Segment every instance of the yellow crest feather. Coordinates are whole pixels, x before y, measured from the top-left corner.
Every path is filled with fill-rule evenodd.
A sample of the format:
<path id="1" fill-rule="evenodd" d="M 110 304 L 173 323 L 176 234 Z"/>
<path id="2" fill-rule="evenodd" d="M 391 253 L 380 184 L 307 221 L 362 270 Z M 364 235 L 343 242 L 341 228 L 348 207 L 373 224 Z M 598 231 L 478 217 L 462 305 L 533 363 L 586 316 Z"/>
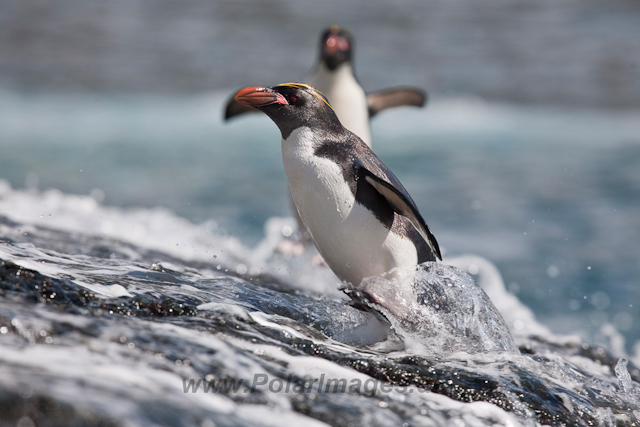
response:
<path id="1" fill-rule="evenodd" d="M 314 96 L 318 99 L 324 102 L 327 106 L 333 110 L 333 108 L 330 104 L 325 96 L 319 91 L 312 86 L 304 83 L 288 82 L 290 83 L 284 83 L 277 85 L 279 86 L 290 87 L 307 90 Z"/>

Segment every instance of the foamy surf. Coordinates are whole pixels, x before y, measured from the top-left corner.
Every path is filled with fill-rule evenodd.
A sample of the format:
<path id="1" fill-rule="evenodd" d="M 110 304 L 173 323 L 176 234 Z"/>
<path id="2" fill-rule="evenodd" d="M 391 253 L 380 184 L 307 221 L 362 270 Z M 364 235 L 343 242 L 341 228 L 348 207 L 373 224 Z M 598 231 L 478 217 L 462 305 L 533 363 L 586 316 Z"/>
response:
<path id="1" fill-rule="evenodd" d="M 285 423 L 380 425 L 452 425 L 459 423 L 478 425 L 602 424 L 632 425 L 639 420 L 637 355 L 623 361 L 604 348 L 589 345 L 577 337 L 558 336 L 538 322 L 530 309 L 506 290 L 499 270 L 485 258 L 469 255 L 444 259 L 474 276 L 503 317 L 520 350 L 469 352 L 458 346 L 451 352 L 424 345 L 427 335 L 394 321 L 394 313 L 385 313 L 392 326 L 385 329 L 383 319 L 350 306 L 338 290 L 339 283 L 325 267 L 312 266 L 305 255 L 297 260 L 272 251 L 285 236 L 293 220 L 274 218 L 266 224 L 264 240 L 249 248 L 235 238 L 217 234 L 211 221 L 196 225 L 164 209 L 123 209 L 104 206 L 95 198 L 52 191 L 16 190 L 4 182 L 0 186 L 0 251 L 2 288 L 0 330 L 2 368 L 0 409 L 22 402 L 31 407 L 34 422 L 55 415 L 65 423 L 118 422 L 131 425 L 168 424 L 197 425 L 279 425 Z"/>

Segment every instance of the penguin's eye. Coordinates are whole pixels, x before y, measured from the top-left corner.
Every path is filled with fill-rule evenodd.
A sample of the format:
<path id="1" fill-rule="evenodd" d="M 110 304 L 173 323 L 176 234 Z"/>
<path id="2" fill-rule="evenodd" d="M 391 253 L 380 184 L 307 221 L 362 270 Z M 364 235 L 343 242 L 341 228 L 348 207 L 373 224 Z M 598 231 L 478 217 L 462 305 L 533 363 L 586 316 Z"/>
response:
<path id="1" fill-rule="evenodd" d="M 295 104 L 297 102 L 298 98 L 297 96 L 293 95 L 289 97 L 289 100 L 291 104 Z"/>

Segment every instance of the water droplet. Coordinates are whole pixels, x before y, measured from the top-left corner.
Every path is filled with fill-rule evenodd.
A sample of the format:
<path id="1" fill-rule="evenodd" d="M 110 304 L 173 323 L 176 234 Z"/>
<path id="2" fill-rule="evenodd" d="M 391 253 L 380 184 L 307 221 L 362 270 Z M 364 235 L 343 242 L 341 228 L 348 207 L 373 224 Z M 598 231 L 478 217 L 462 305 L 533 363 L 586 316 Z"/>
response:
<path id="1" fill-rule="evenodd" d="M 524 323 L 522 320 L 518 319 L 513 322 L 513 325 L 516 330 L 520 330 L 524 328 Z"/>
<path id="2" fill-rule="evenodd" d="M 243 275 L 247 273 L 248 269 L 245 264 L 244 264 L 241 263 L 236 266 L 236 272 L 241 275 Z"/>

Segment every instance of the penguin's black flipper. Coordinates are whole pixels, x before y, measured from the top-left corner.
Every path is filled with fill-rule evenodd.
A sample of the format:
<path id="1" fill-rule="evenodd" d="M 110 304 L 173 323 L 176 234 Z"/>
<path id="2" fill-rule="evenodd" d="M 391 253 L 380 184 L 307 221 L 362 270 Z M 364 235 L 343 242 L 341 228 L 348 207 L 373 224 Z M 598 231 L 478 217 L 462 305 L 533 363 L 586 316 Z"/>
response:
<path id="1" fill-rule="evenodd" d="M 367 168 L 360 159 L 355 158 L 355 162 L 358 176 L 365 179 L 377 192 L 385 198 L 393 210 L 398 214 L 406 217 L 420 234 L 435 255 L 442 261 L 440 249 L 437 240 L 430 230 L 411 197 L 389 169 L 384 170 L 387 179 L 382 178 Z"/>
<path id="2" fill-rule="evenodd" d="M 415 106 L 420 107 L 424 106 L 427 100 L 427 93 L 421 89 L 409 87 L 400 87 L 398 88 L 393 88 L 367 94 L 367 100 L 369 113 L 369 117 L 372 117 L 381 111 L 390 108 L 401 106 Z"/>
<path id="3" fill-rule="evenodd" d="M 227 101 L 226 105 L 224 117 L 225 120 L 228 120 L 236 116 L 248 113 L 257 113 L 260 111 L 255 108 L 245 105 L 241 104 L 235 101 L 233 97 L 232 97 Z"/>

